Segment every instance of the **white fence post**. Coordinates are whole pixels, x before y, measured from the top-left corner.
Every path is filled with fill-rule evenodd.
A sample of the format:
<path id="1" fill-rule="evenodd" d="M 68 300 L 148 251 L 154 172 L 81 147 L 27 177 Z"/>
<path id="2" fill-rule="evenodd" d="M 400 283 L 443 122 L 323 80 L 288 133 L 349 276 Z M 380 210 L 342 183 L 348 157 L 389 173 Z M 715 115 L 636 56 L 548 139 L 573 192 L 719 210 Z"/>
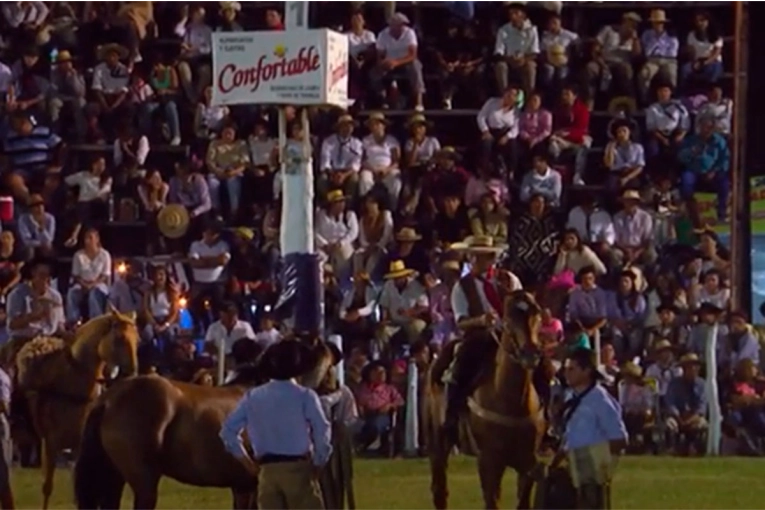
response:
<path id="1" fill-rule="evenodd" d="M 405 413 L 405 435 L 404 454 L 411 456 L 416 456 L 419 448 L 419 429 L 418 374 L 418 369 L 414 359 L 410 359 L 407 372 L 407 391 Z"/>

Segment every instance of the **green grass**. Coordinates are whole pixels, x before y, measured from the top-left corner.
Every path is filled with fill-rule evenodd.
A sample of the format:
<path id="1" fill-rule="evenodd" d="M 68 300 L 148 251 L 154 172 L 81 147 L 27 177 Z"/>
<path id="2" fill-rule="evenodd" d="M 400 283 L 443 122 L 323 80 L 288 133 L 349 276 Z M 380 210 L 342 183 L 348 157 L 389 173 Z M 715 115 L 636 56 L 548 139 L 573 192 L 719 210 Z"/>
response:
<path id="1" fill-rule="evenodd" d="M 765 488 L 762 484 L 765 460 L 738 458 L 691 459 L 656 457 L 632 457 L 623 459 L 618 470 L 613 492 L 614 508 L 643 509 L 688 509 L 765 508 Z M 429 473 L 426 460 L 357 460 L 355 487 L 357 507 L 361 509 L 411 509 L 430 508 Z M 167 479 L 162 482 L 158 508 L 169 509 L 209 509 L 232 508 L 229 491 L 188 487 Z M 466 509 L 482 507 L 474 460 L 466 457 L 455 457 L 450 462 L 450 508 Z M 40 474 L 34 470 L 15 470 L 12 475 L 17 508 L 40 508 Z M 52 504 L 52 508 L 73 508 L 70 473 L 61 469 L 57 474 Z M 514 475 L 508 471 L 505 481 L 502 508 L 514 508 Z M 132 495 L 126 490 L 122 508 L 132 508 Z"/>

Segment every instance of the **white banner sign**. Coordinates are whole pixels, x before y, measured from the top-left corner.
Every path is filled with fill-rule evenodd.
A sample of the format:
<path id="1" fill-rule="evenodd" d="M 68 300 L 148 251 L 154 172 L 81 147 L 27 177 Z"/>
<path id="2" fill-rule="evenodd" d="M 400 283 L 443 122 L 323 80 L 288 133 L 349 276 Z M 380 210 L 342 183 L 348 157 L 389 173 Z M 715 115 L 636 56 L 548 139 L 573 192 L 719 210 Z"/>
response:
<path id="1" fill-rule="evenodd" d="M 348 36 L 327 29 L 313 30 L 224 33 L 213 33 L 213 105 L 249 104 L 336 105 L 344 108 L 347 103 L 348 75 Z"/>

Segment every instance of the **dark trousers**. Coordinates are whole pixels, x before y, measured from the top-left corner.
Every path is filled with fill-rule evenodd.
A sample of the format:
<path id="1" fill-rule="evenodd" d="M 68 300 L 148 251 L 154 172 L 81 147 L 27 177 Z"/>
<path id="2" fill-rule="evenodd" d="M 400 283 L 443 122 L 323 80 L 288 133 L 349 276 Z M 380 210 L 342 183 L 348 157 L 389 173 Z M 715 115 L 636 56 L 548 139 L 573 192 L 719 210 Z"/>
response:
<path id="1" fill-rule="evenodd" d="M 524 173 L 518 167 L 518 160 L 519 152 L 517 139 L 508 139 L 502 146 L 497 142 L 506 134 L 504 130 L 491 130 L 493 140 L 482 140 L 481 155 L 482 163 L 488 167 L 491 166 L 509 180 L 516 181 L 519 185 Z"/>
<path id="2" fill-rule="evenodd" d="M 194 325 L 197 330 L 205 331 L 212 322 L 212 317 L 217 317 L 218 312 L 221 304 L 225 298 L 225 287 L 223 282 L 194 282 L 191 286 L 191 302 L 190 311 L 194 320 Z"/>

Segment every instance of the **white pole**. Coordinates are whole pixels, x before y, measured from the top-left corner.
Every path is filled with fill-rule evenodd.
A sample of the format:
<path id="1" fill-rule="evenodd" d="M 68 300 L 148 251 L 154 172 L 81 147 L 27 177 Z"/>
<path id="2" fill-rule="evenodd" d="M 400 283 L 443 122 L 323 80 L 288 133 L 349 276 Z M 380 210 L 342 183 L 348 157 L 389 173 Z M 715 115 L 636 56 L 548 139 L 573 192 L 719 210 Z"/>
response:
<path id="1" fill-rule="evenodd" d="M 418 398 L 418 369 L 414 359 L 410 359 L 407 372 L 407 401 L 405 409 L 405 440 L 404 451 L 407 456 L 417 456 L 419 447 L 419 439 L 418 435 L 419 429 L 419 418 L 418 411 L 419 407 Z"/>
<path id="2" fill-rule="evenodd" d="M 600 331 L 601 330 L 597 329 L 592 339 L 593 347 L 596 357 L 596 362 L 598 367 L 602 368 L 601 350 L 601 336 Z"/>
<path id="3" fill-rule="evenodd" d="M 344 366 L 343 355 L 340 360 L 336 367 L 336 374 L 337 380 L 340 385 L 345 385 L 344 376 Z M 328 341 L 334 344 L 339 350 L 342 356 L 343 354 L 343 344 L 341 335 L 334 334 L 328 336 Z"/>
<path id="4" fill-rule="evenodd" d="M 225 338 L 221 338 L 218 343 L 218 371 L 217 378 L 219 386 L 224 384 L 226 375 L 225 364 L 226 353 L 226 349 Z"/>
<path id="5" fill-rule="evenodd" d="M 716 323 L 711 327 L 707 327 L 707 339 L 705 343 L 706 381 L 706 386 L 705 390 L 708 404 L 708 416 L 709 426 L 707 438 L 707 456 L 716 456 L 720 455 L 721 429 L 722 420 L 717 379 L 717 363 L 716 354 L 717 344 L 718 324 Z"/>

